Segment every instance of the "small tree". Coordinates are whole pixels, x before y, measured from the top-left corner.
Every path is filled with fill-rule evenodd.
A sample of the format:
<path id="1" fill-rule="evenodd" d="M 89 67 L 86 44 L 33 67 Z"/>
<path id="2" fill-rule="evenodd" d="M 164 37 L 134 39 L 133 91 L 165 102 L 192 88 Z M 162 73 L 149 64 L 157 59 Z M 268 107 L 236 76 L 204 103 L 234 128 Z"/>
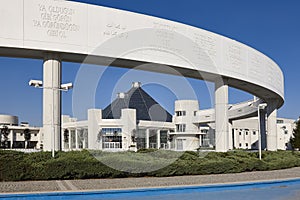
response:
<path id="1" fill-rule="evenodd" d="M 29 129 L 27 127 L 24 131 L 24 138 L 26 143 L 25 148 L 28 148 L 29 145 L 28 144 L 31 139 L 31 134 Z"/>
<path id="2" fill-rule="evenodd" d="M 66 129 L 64 131 L 64 142 L 67 143 L 69 142 L 69 131 L 70 130 Z"/>
<path id="3" fill-rule="evenodd" d="M 291 139 L 290 138 L 290 142 L 291 144 L 293 149 L 300 149 L 300 117 L 296 123 L 296 127 L 293 131 L 293 135 Z"/>
<path id="4" fill-rule="evenodd" d="M 3 148 L 8 148 L 8 139 L 9 131 L 7 126 L 3 126 L 1 129 L 0 135 L 1 141 L 0 147 L 1 146 Z"/>

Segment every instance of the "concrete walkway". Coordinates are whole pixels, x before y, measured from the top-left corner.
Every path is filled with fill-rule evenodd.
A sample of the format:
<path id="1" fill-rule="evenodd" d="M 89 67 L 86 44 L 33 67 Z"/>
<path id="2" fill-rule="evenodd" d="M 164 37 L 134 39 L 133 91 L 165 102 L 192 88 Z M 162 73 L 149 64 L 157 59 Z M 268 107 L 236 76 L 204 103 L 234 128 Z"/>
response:
<path id="1" fill-rule="evenodd" d="M 196 185 L 203 185 L 218 184 L 233 183 L 248 182 L 263 181 L 274 180 L 293 179 L 300 178 L 300 167 L 288 169 L 272 171 L 256 172 L 249 172 L 234 174 L 207 175 L 191 176 L 169 177 L 158 178 L 156 177 L 131 178 L 111 179 L 99 179 L 79 180 L 35 181 L 13 182 L 0 182 L 0 193 L 8 193 L 53 192 L 72 191 L 95 190 L 123 189 L 144 188 L 179 186 Z"/>

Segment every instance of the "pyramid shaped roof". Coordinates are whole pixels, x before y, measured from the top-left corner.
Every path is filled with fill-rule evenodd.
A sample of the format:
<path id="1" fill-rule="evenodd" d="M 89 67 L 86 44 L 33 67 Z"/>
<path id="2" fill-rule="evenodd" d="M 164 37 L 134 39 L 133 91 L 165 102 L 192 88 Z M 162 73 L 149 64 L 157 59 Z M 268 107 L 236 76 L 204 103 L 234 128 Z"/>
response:
<path id="1" fill-rule="evenodd" d="M 155 121 L 172 122 L 172 115 L 167 111 L 159 104 L 147 93 L 140 87 L 140 83 L 133 83 L 132 88 L 128 92 L 124 93 L 119 93 L 117 98 L 109 105 L 102 111 L 102 119 L 121 119 L 121 110 L 127 108 L 136 109 L 136 114 L 137 120 Z"/>

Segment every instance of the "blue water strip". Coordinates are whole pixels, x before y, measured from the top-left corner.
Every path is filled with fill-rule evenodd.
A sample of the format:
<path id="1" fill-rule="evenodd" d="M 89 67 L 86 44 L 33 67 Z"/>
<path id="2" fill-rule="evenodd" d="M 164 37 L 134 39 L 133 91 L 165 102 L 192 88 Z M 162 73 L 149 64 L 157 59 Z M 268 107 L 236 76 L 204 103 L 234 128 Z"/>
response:
<path id="1" fill-rule="evenodd" d="M 256 188 L 254 189 L 259 189 L 268 187 L 285 186 L 300 184 L 300 179 L 293 179 L 289 180 L 282 180 L 268 181 L 256 182 L 244 183 L 222 184 L 213 185 L 195 186 L 174 187 L 156 188 L 148 188 L 124 190 L 113 190 L 91 191 L 65 192 L 56 192 L 42 193 L 20 194 L 0 194 L 0 199 L 61 199 L 58 197 L 66 197 L 67 199 L 71 199 L 76 197 L 79 198 L 80 196 L 86 198 L 89 196 L 95 196 L 103 198 L 124 197 L 129 197 L 140 196 L 138 197 L 154 195 L 179 194 L 193 192 L 201 192 L 224 191 L 229 191 L 247 189 Z"/>

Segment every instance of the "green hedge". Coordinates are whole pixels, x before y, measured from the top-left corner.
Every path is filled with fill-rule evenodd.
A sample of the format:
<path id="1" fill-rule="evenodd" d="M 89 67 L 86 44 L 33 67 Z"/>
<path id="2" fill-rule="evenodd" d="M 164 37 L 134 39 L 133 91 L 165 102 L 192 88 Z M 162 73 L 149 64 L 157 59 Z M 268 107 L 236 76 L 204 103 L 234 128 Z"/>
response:
<path id="1" fill-rule="evenodd" d="M 236 173 L 250 171 L 257 171 L 282 169 L 300 166 L 300 153 L 288 151 L 268 152 L 263 152 L 262 156 L 263 160 L 258 160 L 258 153 L 254 153 L 239 151 L 220 153 L 211 152 L 206 154 L 194 152 L 186 152 L 182 153 L 169 151 L 155 150 L 142 150 L 136 153 L 132 152 L 126 152 L 112 153 L 97 151 L 86 151 L 60 152 L 56 153 L 56 157 L 52 158 L 50 152 L 24 153 L 13 151 L 0 151 L 0 181 L 42 180 L 82 179 L 99 178 L 154 176 L 161 177 L 170 176 L 193 175 L 215 174 L 228 173 Z M 108 163 L 113 161 L 113 166 Z M 150 169 L 157 169 L 155 172 Z"/>

